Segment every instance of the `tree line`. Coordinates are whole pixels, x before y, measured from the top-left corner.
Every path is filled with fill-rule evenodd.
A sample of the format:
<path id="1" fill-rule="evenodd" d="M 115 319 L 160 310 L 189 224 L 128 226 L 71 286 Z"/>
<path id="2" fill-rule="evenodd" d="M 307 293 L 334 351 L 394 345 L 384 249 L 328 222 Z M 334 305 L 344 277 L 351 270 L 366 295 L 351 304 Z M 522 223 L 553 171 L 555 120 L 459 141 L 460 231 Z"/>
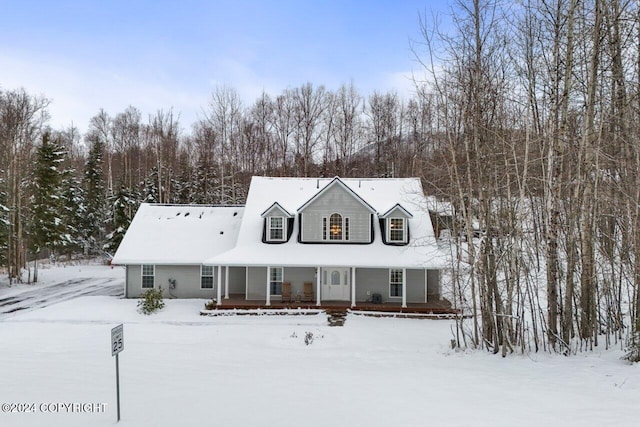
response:
<path id="1" fill-rule="evenodd" d="M 421 38 L 411 45 L 426 71 L 427 91 L 433 100 L 437 137 L 430 140 L 435 154 L 431 160 L 441 173 L 431 181 L 456 210 L 453 278 L 456 303 L 473 314 L 470 320 L 459 320 L 455 344 L 483 348 L 505 355 L 516 350 L 541 349 L 569 354 L 596 346 L 628 345 L 630 359 L 640 360 L 640 142 L 640 12 L 637 3 L 621 0 L 527 0 L 514 4 L 491 0 L 458 1 L 451 7 L 451 28 L 445 32 L 438 29 L 437 20 L 421 16 Z"/>
<path id="2" fill-rule="evenodd" d="M 229 86 L 216 86 L 200 119 L 187 130 L 181 126 L 179 114 L 170 109 L 161 109 L 145 118 L 133 105 L 112 116 L 101 108 L 91 119 L 83 136 L 74 126 L 56 130 L 49 125 L 49 99 L 27 93 L 24 89 L 0 91 L 0 173 L 0 231 L 1 237 L 0 262 L 13 280 L 31 280 L 25 273 L 26 262 L 44 254 L 68 255 L 77 253 L 96 254 L 115 251 L 140 203 L 244 204 L 251 176 L 408 176 L 420 175 L 428 151 L 423 133 L 428 131 L 423 100 L 418 97 L 404 101 L 394 92 L 374 92 L 365 98 L 351 82 L 334 91 L 308 83 L 299 87 L 287 89 L 275 96 L 263 92 L 251 105 L 243 105 L 236 90 Z"/>

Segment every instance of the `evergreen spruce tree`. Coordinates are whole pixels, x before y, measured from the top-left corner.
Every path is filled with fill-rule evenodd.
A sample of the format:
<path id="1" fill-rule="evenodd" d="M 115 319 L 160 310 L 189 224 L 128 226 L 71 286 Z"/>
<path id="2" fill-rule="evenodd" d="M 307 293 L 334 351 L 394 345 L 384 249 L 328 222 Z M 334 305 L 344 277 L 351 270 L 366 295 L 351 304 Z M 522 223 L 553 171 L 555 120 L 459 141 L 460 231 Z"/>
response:
<path id="1" fill-rule="evenodd" d="M 195 184 L 193 192 L 193 203 L 202 204 L 215 204 L 221 202 L 220 186 L 215 169 L 201 159 L 197 165 L 195 180 Z"/>
<path id="2" fill-rule="evenodd" d="M 139 194 L 121 185 L 118 191 L 111 199 L 111 214 L 109 223 L 111 232 L 106 237 L 106 241 L 103 248 L 110 253 L 115 253 L 139 205 Z"/>
<path id="3" fill-rule="evenodd" d="M 142 184 L 142 201 L 145 203 L 159 203 L 160 201 L 158 183 L 158 168 L 154 166 L 151 171 L 149 175 L 145 178 Z"/>
<path id="4" fill-rule="evenodd" d="M 190 165 L 188 157 L 185 155 L 181 155 L 179 159 L 179 176 L 172 181 L 173 190 L 171 203 L 182 204 L 189 204 L 194 203 L 194 189 L 192 184 L 194 177 L 193 178 L 194 172 L 192 166 Z"/>
<path id="5" fill-rule="evenodd" d="M 92 139 L 85 167 L 83 180 L 84 188 L 84 195 L 86 206 L 86 211 L 82 227 L 82 234 L 85 241 L 85 248 L 90 253 L 97 253 L 102 247 L 104 243 L 104 228 L 107 217 L 107 208 L 102 156 L 104 149 L 104 143 L 98 136 Z"/>
<path id="6" fill-rule="evenodd" d="M 63 149 L 55 140 L 51 141 L 49 133 L 45 133 L 42 138 L 42 143 L 37 149 L 32 181 L 30 243 L 31 252 L 37 256 L 41 254 L 41 250 L 48 249 L 52 255 L 58 249 L 65 245 L 66 239 L 63 222 L 62 189 L 62 173 L 61 168 L 64 161 L 65 153 Z M 34 275 L 34 282 L 37 281 L 37 266 Z"/>
<path id="7" fill-rule="evenodd" d="M 174 204 L 190 204 L 190 194 L 189 184 L 182 181 L 180 176 L 176 178 L 171 178 L 170 182 L 170 186 L 172 190 L 169 200 L 169 203 Z"/>
<path id="8" fill-rule="evenodd" d="M 81 184 L 76 176 L 75 170 L 71 169 L 67 169 L 63 172 L 62 187 L 62 220 L 65 232 L 64 241 L 64 252 L 69 255 L 83 250 L 86 242 L 84 235 L 83 228 L 85 224 L 87 212 L 85 202 L 84 192 Z"/>

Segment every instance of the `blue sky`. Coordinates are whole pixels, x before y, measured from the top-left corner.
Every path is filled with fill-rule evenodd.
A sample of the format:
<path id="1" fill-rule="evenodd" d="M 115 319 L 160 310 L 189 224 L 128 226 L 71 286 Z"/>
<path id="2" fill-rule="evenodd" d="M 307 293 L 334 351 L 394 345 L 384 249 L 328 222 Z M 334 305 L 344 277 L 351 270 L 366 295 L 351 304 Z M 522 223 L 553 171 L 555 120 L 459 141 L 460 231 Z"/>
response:
<path id="1" fill-rule="evenodd" d="M 226 84 L 235 88 L 246 105 L 252 103 L 263 90 L 275 95 L 288 87 L 296 87 L 307 81 L 333 89 L 352 80 L 364 95 L 375 90 L 395 90 L 404 97 L 411 94 L 410 72 L 420 70 L 409 48 L 409 40 L 418 37 L 418 13 L 433 10 L 447 11 L 443 1 L 394 0 L 344 1 L 326 0 L 271 1 L 243 0 L 228 1 L 68 0 L 0 0 L 2 15 L 0 30 L 0 89 L 23 87 L 32 94 L 42 94 L 51 99 L 51 123 L 55 128 L 74 124 L 84 131 L 89 120 L 101 107 L 113 115 L 130 105 L 138 107 L 145 117 L 159 109 L 173 108 L 181 114 L 182 127 L 187 129 L 202 113 L 215 86 Z"/>

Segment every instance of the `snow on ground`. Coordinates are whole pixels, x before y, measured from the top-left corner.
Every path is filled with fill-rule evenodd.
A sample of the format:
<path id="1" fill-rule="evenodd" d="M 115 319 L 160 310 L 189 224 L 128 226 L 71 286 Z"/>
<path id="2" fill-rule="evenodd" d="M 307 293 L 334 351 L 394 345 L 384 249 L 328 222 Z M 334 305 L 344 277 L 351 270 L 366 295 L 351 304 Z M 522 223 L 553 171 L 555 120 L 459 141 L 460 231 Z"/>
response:
<path id="1" fill-rule="evenodd" d="M 536 354 L 503 358 L 480 352 L 456 353 L 448 349 L 451 321 L 379 318 L 349 315 L 344 327 L 328 327 L 325 315 L 295 316 L 198 316 L 205 300 L 167 300 L 164 311 L 147 317 L 136 312 L 137 301 L 110 296 L 85 296 L 39 309 L 0 317 L 0 403 L 35 403 L 36 413 L 0 413 L 0 426 L 113 426 L 116 418 L 115 362 L 110 352 L 110 328 L 124 322 L 124 350 L 120 356 L 122 411 L 121 426 L 190 426 L 217 425 L 322 426 L 326 425 L 409 426 L 441 425 L 456 426 L 569 426 L 637 426 L 637 403 L 640 397 L 640 366 L 632 366 L 620 361 L 621 351 L 600 351 L 569 357 Z M 105 403 L 106 411 L 94 413 L 67 413 L 61 405 L 56 413 L 42 413 L 42 403 Z M 304 339 L 307 332 L 313 333 L 313 343 L 306 345 Z"/>
<path id="2" fill-rule="evenodd" d="M 36 289 L 47 287 L 74 279 L 92 279 L 101 278 L 118 279 L 124 284 L 124 267 L 116 266 L 113 267 L 94 263 L 87 263 L 86 261 L 71 264 L 65 263 L 51 265 L 47 263 L 39 264 L 39 275 L 38 282 L 29 284 L 25 283 L 14 283 L 10 286 L 5 272 L 0 277 L 0 298 L 4 298 L 13 296 Z M 24 275 L 26 281 L 26 272 Z"/>
<path id="3" fill-rule="evenodd" d="M 0 318 L 13 315 L 18 312 L 37 310 L 59 302 L 70 300 L 85 295 L 99 295 L 122 296 L 124 291 L 124 267 L 112 267 L 101 265 L 89 265 L 85 264 L 73 265 L 66 265 L 63 264 L 40 270 L 38 283 L 26 284 L 16 284 L 9 287 L 8 283 L 0 284 Z"/>

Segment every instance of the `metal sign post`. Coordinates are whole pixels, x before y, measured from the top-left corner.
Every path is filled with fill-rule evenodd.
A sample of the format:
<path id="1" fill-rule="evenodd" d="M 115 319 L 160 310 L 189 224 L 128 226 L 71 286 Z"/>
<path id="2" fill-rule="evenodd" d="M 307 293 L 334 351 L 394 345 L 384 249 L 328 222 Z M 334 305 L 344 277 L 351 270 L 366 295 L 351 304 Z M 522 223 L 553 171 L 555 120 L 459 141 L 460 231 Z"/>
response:
<path id="1" fill-rule="evenodd" d="M 119 376 L 119 360 L 118 356 L 120 352 L 124 349 L 123 332 L 123 323 L 111 329 L 111 342 L 112 356 L 115 356 L 116 368 L 116 380 L 117 402 L 117 422 L 121 421 L 120 420 L 120 399 Z"/>

